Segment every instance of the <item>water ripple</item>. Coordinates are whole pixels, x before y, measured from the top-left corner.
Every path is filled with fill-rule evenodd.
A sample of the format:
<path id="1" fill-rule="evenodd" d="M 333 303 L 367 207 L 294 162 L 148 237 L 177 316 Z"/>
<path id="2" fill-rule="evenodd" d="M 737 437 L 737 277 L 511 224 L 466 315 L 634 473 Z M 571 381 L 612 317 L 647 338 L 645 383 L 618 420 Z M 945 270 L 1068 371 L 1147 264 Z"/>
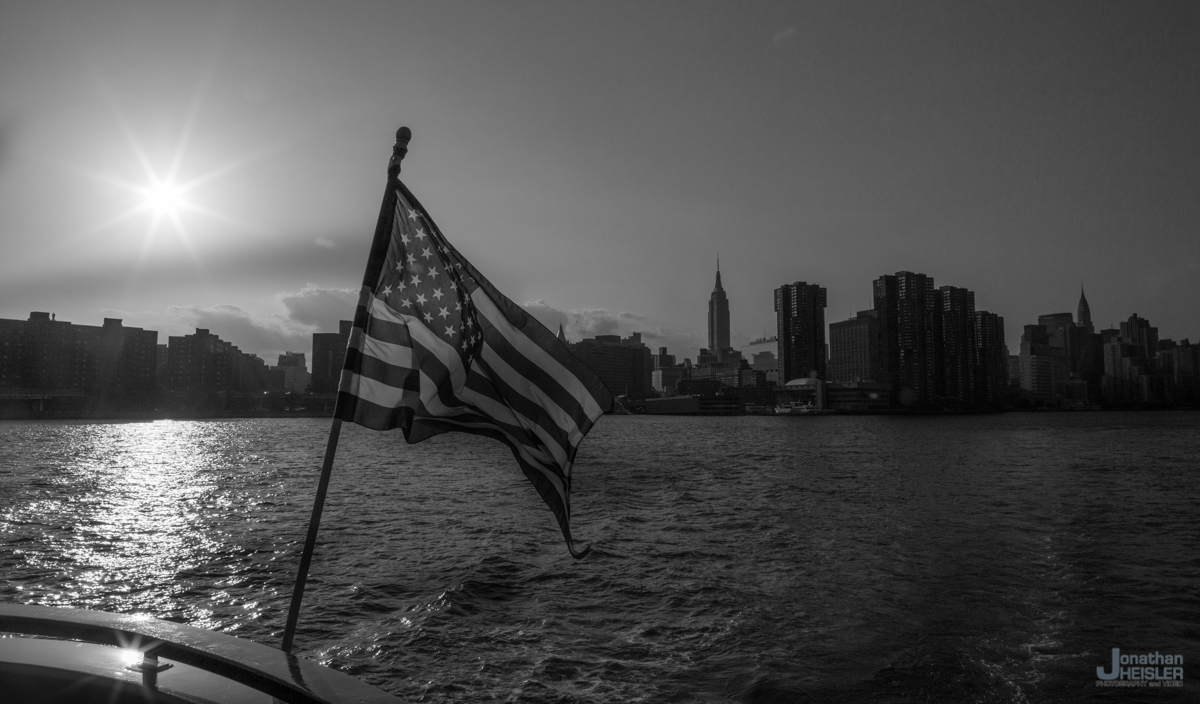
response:
<path id="1" fill-rule="evenodd" d="M 1196 413 L 1021 415 L 945 418 L 604 418 L 585 442 L 577 462 L 573 511 L 577 538 L 595 544 L 589 559 L 569 558 L 550 513 L 516 470 L 506 448 L 479 437 L 443 436 L 409 447 L 398 434 L 345 427 L 297 640 L 300 653 L 407 698 L 425 701 L 644 702 L 1087 701 L 1098 698 L 1093 675 L 1110 648 L 1196 654 L 1200 614 L 1200 484 L 1194 459 L 1200 446 Z M 282 419 L 209 422 L 101 423 L 0 423 L 0 600 L 144 613 L 278 644 L 327 430 L 324 420 Z M 1162 690 L 1153 701 L 1175 701 L 1191 692 Z"/>

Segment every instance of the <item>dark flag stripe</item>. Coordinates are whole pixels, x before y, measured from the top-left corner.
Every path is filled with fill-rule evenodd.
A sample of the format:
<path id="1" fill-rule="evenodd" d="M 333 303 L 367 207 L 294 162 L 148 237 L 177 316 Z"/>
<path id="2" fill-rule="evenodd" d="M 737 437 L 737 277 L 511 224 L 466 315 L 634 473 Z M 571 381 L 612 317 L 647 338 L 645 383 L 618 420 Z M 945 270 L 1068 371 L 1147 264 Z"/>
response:
<path id="1" fill-rule="evenodd" d="M 381 405 L 347 391 L 340 391 L 335 416 L 342 420 L 354 423 L 377 430 L 386 430 L 399 427 L 404 427 L 410 420 L 414 412 L 413 408 L 402 406 L 387 406 Z"/>
<path id="2" fill-rule="evenodd" d="M 582 409 L 585 418 L 596 419 L 605 411 L 587 389 L 571 383 L 575 376 L 573 371 L 568 369 L 548 351 L 535 343 L 521 331 L 517 330 L 509 320 L 503 316 L 494 302 L 479 289 L 472 293 L 472 299 L 478 306 L 481 313 L 519 353 L 533 365 L 529 371 L 540 370 L 553 378 L 576 399 Z M 557 338 L 552 338 L 555 344 L 561 346 Z"/>
<path id="3" fill-rule="evenodd" d="M 484 353 L 478 361 L 480 368 L 487 373 L 487 383 L 491 393 L 506 400 L 514 413 L 536 428 L 538 435 L 542 437 L 543 441 L 561 451 L 560 461 L 565 464 L 570 464 L 571 436 L 556 421 L 556 417 L 564 414 L 554 404 L 549 407 L 539 404 L 537 400 L 526 397 L 521 391 L 509 386 L 504 375 L 497 372 L 488 359 L 487 348 L 485 343 Z M 502 364 L 504 360 L 493 360 Z"/>
<path id="4" fill-rule="evenodd" d="M 540 406 L 562 436 L 564 444 L 574 447 L 582 440 L 584 431 L 581 427 L 580 419 L 587 420 L 578 401 L 544 373 L 540 380 L 533 375 L 523 375 L 516 369 L 525 369 L 530 365 L 503 336 L 493 328 L 485 328 L 483 349 L 480 358 L 496 380 L 504 382 L 511 391 L 535 406 Z"/>
<path id="5" fill-rule="evenodd" d="M 372 315 L 370 319 L 370 325 L 365 331 L 367 337 L 394 344 L 400 344 L 411 347 L 410 335 L 406 325 L 402 322 L 385 319 Z"/>
<path id="6" fill-rule="evenodd" d="M 354 364 L 358 367 L 360 376 L 374 380 L 392 387 L 404 389 L 414 392 L 419 391 L 419 380 L 414 369 L 390 363 L 382 359 L 361 352 L 353 348 L 348 348 L 347 353 L 349 362 Z"/>

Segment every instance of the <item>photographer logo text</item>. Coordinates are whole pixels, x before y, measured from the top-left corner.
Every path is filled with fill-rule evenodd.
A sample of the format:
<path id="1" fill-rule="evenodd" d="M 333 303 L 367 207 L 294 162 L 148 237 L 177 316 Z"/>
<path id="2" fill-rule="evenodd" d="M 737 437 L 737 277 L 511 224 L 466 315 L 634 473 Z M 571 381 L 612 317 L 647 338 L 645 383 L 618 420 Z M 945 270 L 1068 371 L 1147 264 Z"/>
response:
<path id="1" fill-rule="evenodd" d="M 1110 687 L 1181 687 L 1183 683 L 1183 656 L 1178 654 L 1143 653 L 1139 654 L 1122 654 L 1119 648 L 1113 648 L 1111 663 L 1107 670 L 1102 666 L 1097 666 L 1096 671 L 1098 679 L 1095 685 Z"/>

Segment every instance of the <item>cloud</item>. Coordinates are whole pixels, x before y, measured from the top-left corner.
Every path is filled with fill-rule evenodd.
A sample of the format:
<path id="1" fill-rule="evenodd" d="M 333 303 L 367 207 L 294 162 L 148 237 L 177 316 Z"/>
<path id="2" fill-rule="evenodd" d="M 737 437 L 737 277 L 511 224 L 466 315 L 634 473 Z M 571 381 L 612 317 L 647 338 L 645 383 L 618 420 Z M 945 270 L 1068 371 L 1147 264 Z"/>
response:
<path id="1" fill-rule="evenodd" d="M 655 352 L 658 347 L 667 347 L 671 353 L 681 357 L 693 357 L 700 348 L 707 346 L 706 336 L 696 331 L 677 331 L 647 316 L 631 312 L 615 312 L 597 308 L 579 309 L 565 311 L 557 309 L 542 300 L 522 303 L 524 309 L 555 333 L 561 324 L 569 341 L 575 341 L 600 335 L 616 335 L 627 337 L 635 332 L 641 333 L 642 341 Z"/>
<path id="2" fill-rule="evenodd" d="M 546 304 L 544 300 L 535 301 L 523 303 L 522 307 L 535 318 L 553 332 L 557 333 L 560 326 L 565 329 L 570 323 L 569 316 L 565 313 L 554 308 Z"/>
<path id="3" fill-rule="evenodd" d="M 774 35 L 773 41 L 776 46 L 780 46 L 793 40 L 797 34 L 797 29 L 793 26 L 789 26 L 781 29 Z"/>
<path id="4" fill-rule="evenodd" d="M 168 316 L 186 324 L 191 333 L 196 328 L 208 329 L 211 333 L 237 346 L 244 352 L 258 355 L 271 365 L 276 363 L 278 355 L 286 351 L 307 351 L 311 346 L 311 331 L 282 316 L 255 314 L 232 305 L 217 305 L 209 307 L 189 306 L 172 306 L 167 309 Z"/>
<path id="5" fill-rule="evenodd" d="M 331 240 L 323 236 L 319 236 L 314 239 L 314 244 L 319 247 L 327 249 L 332 249 L 336 247 L 336 244 Z"/>
<path id="6" fill-rule="evenodd" d="M 244 352 L 257 355 L 273 366 L 281 353 L 288 351 L 309 353 L 314 332 L 333 332 L 338 330 L 338 321 L 352 318 L 357 301 L 357 292 L 352 289 L 323 288 L 311 283 L 298 291 L 280 293 L 274 297 L 275 311 L 264 313 L 251 312 L 237 306 L 224 304 L 211 306 L 186 305 L 169 307 L 164 311 L 125 311 L 109 309 L 101 311 L 105 317 L 122 318 L 128 326 L 159 331 L 158 344 L 168 344 L 169 337 L 193 334 L 197 328 L 207 329 L 220 338 L 235 345 Z"/>
<path id="7" fill-rule="evenodd" d="M 338 321 L 352 319 L 357 302 L 358 293 L 355 289 L 325 288 L 309 283 L 299 291 L 277 294 L 276 299 L 286 312 L 289 321 L 295 324 L 312 327 L 319 331 L 333 332 L 338 330 Z"/>

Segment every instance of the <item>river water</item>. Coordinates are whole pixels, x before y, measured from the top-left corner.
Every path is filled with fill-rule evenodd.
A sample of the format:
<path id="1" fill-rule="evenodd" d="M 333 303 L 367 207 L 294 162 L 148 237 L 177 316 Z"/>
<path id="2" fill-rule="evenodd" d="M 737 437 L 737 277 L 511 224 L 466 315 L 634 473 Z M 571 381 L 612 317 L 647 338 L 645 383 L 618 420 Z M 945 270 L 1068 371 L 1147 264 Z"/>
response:
<path id="1" fill-rule="evenodd" d="M 1198 697 L 1200 648 L 1200 413 L 1025 414 L 943 417 L 604 417 L 584 442 L 575 469 L 573 530 L 595 548 L 582 562 L 570 558 L 550 512 L 519 473 L 507 448 L 487 439 L 452 433 L 409 447 L 400 436 L 345 425 L 295 651 L 413 701 L 656 702 L 989 702 L 1184 701 Z M 0 600 L 149 614 L 278 645 L 329 425 L 317 418 L 144 423 L 0 422 Z M 1097 687 L 1096 667 L 1109 665 L 1112 650 L 1184 655 L 1184 687 L 1116 690 Z"/>

